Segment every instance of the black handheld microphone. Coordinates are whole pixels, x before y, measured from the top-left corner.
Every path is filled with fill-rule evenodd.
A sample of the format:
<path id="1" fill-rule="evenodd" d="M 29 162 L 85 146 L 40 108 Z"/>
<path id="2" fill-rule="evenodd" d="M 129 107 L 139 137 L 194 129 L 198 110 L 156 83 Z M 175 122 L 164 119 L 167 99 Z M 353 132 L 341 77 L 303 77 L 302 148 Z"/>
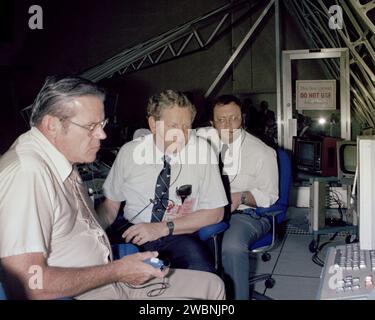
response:
<path id="1" fill-rule="evenodd" d="M 192 191 L 192 185 L 188 184 L 190 185 L 184 185 L 176 189 L 176 192 L 179 197 L 181 197 L 182 203 L 183 204 L 186 198 L 190 195 L 191 195 Z"/>
<path id="2" fill-rule="evenodd" d="M 149 199 L 150 203 L 155 204 L 157 203 L 157 200 L 155 199 Z"/>

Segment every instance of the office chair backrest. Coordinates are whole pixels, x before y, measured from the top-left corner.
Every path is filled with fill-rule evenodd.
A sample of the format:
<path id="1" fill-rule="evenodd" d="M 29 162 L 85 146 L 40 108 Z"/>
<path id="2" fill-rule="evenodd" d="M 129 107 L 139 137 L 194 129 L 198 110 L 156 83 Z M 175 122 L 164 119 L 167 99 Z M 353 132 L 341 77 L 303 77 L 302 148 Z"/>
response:
<path id="1" fill-rule="evenodd" d="M 283 213 L 277 216 L 277 224 L 283 221 L 285 217 L 287 207 L 288 207 L 289 198 L 289 194 L 292 177 L 291 166 L 291 162 L 289 157 L 286 151 L 280 148 L 277 151 L 278 164 L 279 168 L 279 198 L 274 205 L 280 207 L 281 210 L 283 210 Z"/>
<path id="2" fill-rule="evenodd" d="M 3 286 L 1 282 L 0 283 L 0 300 L 7 300 L 6 294 Z"/>
<path id="3" fill-rule="evenodd" d="M 277 150 L 277 154 L 279 177 L 279 197 L 275 204 L 269 207 L 265 208 L 258 207 L 256 210 L 259 215 L 261 215 L 265 213 L 279 211 L 283 211 L 276 216 L 276 223 L 278 224 L 282 222 L 285 217 L 289 199 L 289 194 L 292 177 L 291 166 L 291 162 L 289 157 L 286 151 L 280 148 Z"/>
<path id="4" fill-rule="evenodd" d="M 292 175 L 291 168 L 291 162 L 288 155 L 285 150 L 279 148 L 277 151 L 278 158 L 279 174 L 279 198 L 276 203 L 282 205 L 288 206 L 289 197 L 289 193 L 291 182 Z"/>

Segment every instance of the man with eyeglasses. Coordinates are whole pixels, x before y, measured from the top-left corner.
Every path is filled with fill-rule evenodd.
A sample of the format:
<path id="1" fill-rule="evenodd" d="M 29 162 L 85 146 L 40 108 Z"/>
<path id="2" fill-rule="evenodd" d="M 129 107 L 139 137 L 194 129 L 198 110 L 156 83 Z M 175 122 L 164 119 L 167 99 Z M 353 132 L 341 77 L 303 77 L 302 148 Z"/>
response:
<path id="1" fill-rule="evenodd" d="M 227 201 L 217 164 L 210 161 L 210 156 L 215 157 L 206 140 L 197 138 L 191 128 L 196 112 L 195 107 L 182 92 L 167 90 L 150 97 L 147 108 L 149 126 L 152 133 L 141 138 L 126 143 L 120 150 L 103 186 L 106 198 L 98 210 L 100 216 L 106 218 L 108 226 L 115 220 L 122 201 L 126 202 L 123 211 L 125 222 L 117 228 L 109 230 L 113 242 L 132 242 L 143 250 L 157 250 L 163 260 L 168 259 L 173 267 L 187 269 L 216 272 L 214 256 L 208 246 L 198 237 L 198 231 L 203 227 L 220 222 L 223 217 L 224 207 Z"/>
<path id="2" fill-rule="evenodd" d="M 274 150 L 266 145 L 259 139 L 242 129 L 241 105 L 239 99 L 232 95 L 223 95 L 214 100 L 212 112 L 212 122 L 213 128 L 200 128 L 196 134 L 203 137 L 208 137 L 218 152 L 223 163 L 223 177 L 229 185 L 231 205 L 227 209 L 231 212 L 230 219 L 230 227 L 224 234 L 222 246 L 222 256 L 224 271 L 229 279 L 228 294 L 232 294 L 231 298 L 238 300 L 249 300 L 249 289 L 248 280 L 249 270 L 248 245 L 254 242 L 267 232 L 271 227 L 268 218 L 254 216 L 253 207 L 268 207 L 278 200 L 278 170 L 276 154 Z"/>
<path id="3" fill-rule="evenodd" d="M 9 298 L 22 299 L 55 299 L 65 297 L 80 299 L 148 299 L 150 291 L 161 283 L 164 288 L 156 298 L 169 299 L 185 298 L 189 299 L 224 299 L 225 293 L 222 282 L 216 275 L 188 270 L 174 270 L 171 274 L 167 269 L 162 271 L 147 264 L 143 261 L 155 257 L 159 254 L 154 251 L 132 254 L 113 262 L 110 243 L 98 220 L 95 212 L 75 165 L 79 163 L 89 163 L 94 161 L 102 140 L 107 137 L 103 130 L 107 122 L 104 116 L 104 92 L 90 81 L 77 77 L 69 77 L 61 78 L 49 77 L 35 99 L 30 120 L 31 129 L 19 137 L 0 160 L 0 262 L 6 291 Z"/>

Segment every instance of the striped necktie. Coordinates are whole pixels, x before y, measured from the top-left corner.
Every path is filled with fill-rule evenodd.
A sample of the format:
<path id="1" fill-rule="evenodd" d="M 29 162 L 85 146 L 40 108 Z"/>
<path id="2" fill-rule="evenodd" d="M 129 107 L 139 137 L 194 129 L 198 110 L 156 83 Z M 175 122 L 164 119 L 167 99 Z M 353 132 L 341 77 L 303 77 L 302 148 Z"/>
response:
<path id="1" fill-rule="evenodd" d="M 152 212 L 151 222 L 158 222 L 162 221 L 165 212 L 168 204 L 169 197 L 169 193 L 170 177 L 171 173 L 170 158 L 164 154 L 163 160 L 164 158 L 164 163 L 163 168 L 159 174 L 156 184 L 155 191 L 155 196 L 154 200 L 155 200 Z"/>

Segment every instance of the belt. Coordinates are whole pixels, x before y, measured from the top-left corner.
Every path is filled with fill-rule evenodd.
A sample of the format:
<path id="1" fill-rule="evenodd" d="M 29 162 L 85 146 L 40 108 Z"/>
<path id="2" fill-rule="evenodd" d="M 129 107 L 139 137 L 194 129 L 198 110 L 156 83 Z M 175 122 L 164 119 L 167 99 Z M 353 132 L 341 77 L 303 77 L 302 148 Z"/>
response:
<path id="1" fill-rule="evenodd" d="M 236 209 L 238 210 L 233 211 L 233 214 L 237 213 L 240 214 L 250 214 L 254 213 L 254 214 L 256 213 L 256 209 L 252 208 L 248 208 L 240 210 Z"/>
<path id="2" fill-rule="evenodd" d="M 247 209 L 240 210 L 236 210 L 231 213 L 234 214 L 244 214 L 248 215 L 253 218 L 258 220 L 264 218 L 269 218 L 264 216 L 256 214 L 256 209 L 252 208 L 245 208 Z"/>

